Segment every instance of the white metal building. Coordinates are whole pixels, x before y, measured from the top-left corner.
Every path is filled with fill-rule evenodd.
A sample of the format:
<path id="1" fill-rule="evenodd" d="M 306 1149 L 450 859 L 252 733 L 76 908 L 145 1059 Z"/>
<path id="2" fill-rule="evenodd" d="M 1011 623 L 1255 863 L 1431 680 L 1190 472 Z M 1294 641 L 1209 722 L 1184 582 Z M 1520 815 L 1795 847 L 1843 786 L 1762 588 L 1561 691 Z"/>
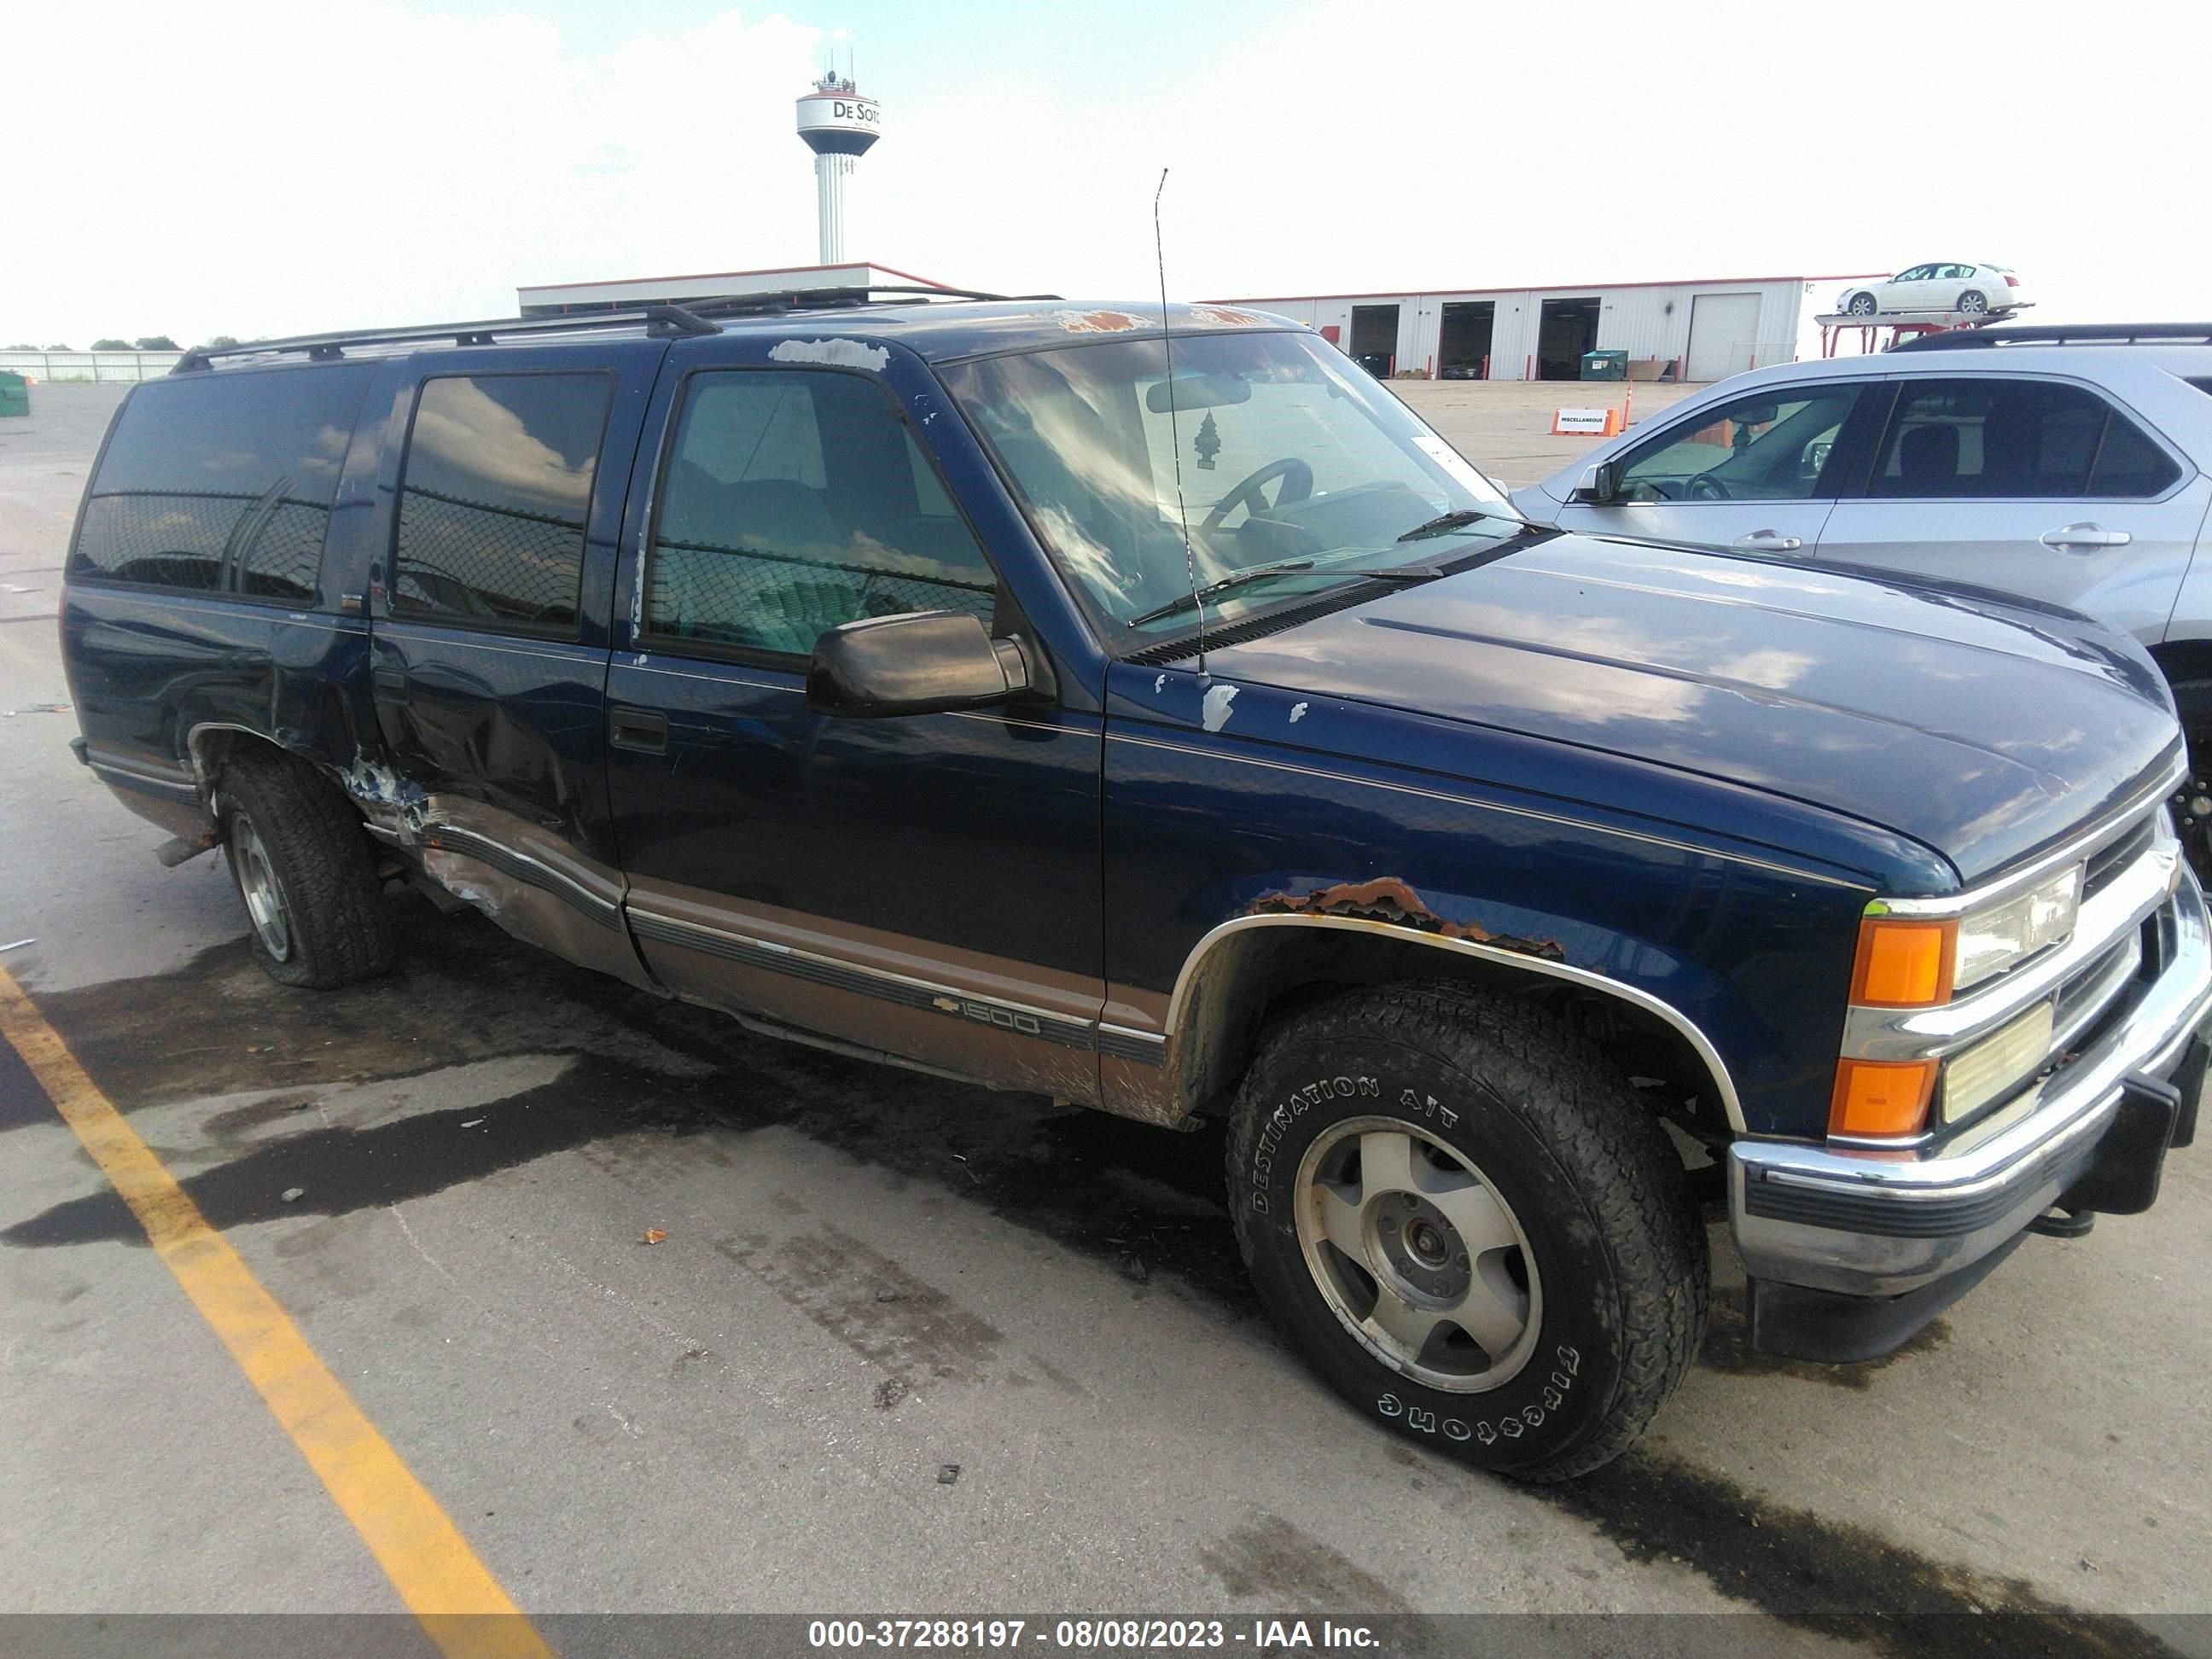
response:
<path id="1" fill-rule="evenodd" d="M 1820 355 L 1816 315 L 1829 309 L 1836 288 L 1854 276 L 1759 277 L 1518 289 L 1467 289 L 1310 296 L 1237 296 L 1223 301 L 1270 310 L 1307 323 L 1381 374 L 1411 373 L 1432 378 L 1575 380 L 1583 354 L 1592 349 L 1626 349 L 1634 379 L 1657 379 L 1673 364 L 1670 379 L 1709 382 L 1762 364 Z"/>
<path id="2" fill-rule="evenodd" d="M 574 310 L 606 309 L 655 302 L 673 303 L 747 295 L 831 288 L 898 286 L 942 287 L 933 279 L 868 262 L 750 270 L 517 287 L 520 313 L 528 316 Z"/>

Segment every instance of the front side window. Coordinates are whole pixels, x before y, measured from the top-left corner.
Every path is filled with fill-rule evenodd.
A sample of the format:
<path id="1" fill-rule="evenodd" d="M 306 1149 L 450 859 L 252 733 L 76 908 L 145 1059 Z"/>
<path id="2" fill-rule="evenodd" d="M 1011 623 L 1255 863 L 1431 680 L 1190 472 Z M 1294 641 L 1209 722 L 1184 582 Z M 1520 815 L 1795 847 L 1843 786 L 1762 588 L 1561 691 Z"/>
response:
<path id="1" fill-rule="evenodd" d="M 326 528 L 349 441 L 374 369 L 372 364 L 204 373 L 151 382 L 135 392 L 116 427 L 88 498 L 69 570 L 71 580 L 94 579 L 302 604 L 314 601 Z"/>
<path id="2" fill-rule="evenodd" d="M 2160 494 L 2179 476 L 2172 461 L 2136 426 L 2087 387 L 2019 378 L 1913 380 L 1905 385 L 1879 454 L 1868 493 L 1879 498 L 1912 499 L 2142 497 Z"/>
<path id="3" fill-rule="evenodd" d="M 1626 457 L 1618 499 L 1629 502 L 1711 501 L 1767 501 L 1807 500 L 1824 494 L 1821 481 L 1839 432 L 1862 389 L 1857 384 L 1778 389 L 1735 399 L 1690 428 L 1676 427 Z"/>
<path id="4" fill-rule="evenodd" d="M 937 610 L 968 611 L 990 624 L 997 579 L 967 525 L 884 389 L 858 374 L 808 370 L 744 369 L 701 373 L 689 381 L 665 477 L 648 571 L 646 620 L 650 633 L 678 641 L 805 656 L 823 630 L 864 617 Z"/>
<path id="5" fill-rule="evenodd" d="M 599 373 L 445 376 L 424 382 L 410 432 L 400 496 L 392 606 L 396 615 L 561 635 L 574 634 L 589 508 L 599 451 L 612 398 L 612 379 Z"/>
<path id="6" fill-rule="evenodd" d="M 1360 571 L 1457 558 L 1522 530 L 1499 490 L 1340 353 L 1307 333 L 1180 335 L 1173 343 L 1171 383 L 1164 343 L 1156 335 L 997 356 L 945 368 L 944 380 L 1002 464 L 1049 552 L 1108 624 L 1138 645 L 1191 627 L 1193 586 L 1236 583 L 1206 605 L 1208 617 L 1228 616 L 1357 579 Z M 1448 515 L 1454 520 L 1407 544 L 1398 538 Z"/>

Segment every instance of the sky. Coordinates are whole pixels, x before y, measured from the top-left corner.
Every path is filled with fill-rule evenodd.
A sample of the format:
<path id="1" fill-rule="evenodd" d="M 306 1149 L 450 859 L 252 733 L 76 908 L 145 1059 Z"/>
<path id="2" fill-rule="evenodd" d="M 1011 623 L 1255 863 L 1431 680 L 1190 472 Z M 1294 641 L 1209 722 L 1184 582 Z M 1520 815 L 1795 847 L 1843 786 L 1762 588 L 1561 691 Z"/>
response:
<path id="1" fill-rule="evenodd" d="M 0 345 L 168 333 L 179 341 L 512 314 L 516 285 L 805 264 L 816 257 L 813 180 L 792 109 L 832 51 L 850 53 L 885 126 L 848 192 L 848 256 L 975 288 L 1125 301 L 1158 293 L 1151 211 L 1162 167 L 1167 283 L 1176 297 L 1230 297 L 1888 271 L 1934 258 L 1997 262 L 2024 274 L 2044 321 L 2212 318 L 2212 233 L 2200 208 L 2212 9 L 2125 0 L 1913 7 L 1910 24 L 1850 23 L 1833 4 L 1699 0 L 1470 5 L 1464 0 L 1143 0 L 1081 7 L 1012 0 L 798 0 L 787 13 L 689 0 L 18 0 L 0 10 L 10 138 L 0 156 Z"/>

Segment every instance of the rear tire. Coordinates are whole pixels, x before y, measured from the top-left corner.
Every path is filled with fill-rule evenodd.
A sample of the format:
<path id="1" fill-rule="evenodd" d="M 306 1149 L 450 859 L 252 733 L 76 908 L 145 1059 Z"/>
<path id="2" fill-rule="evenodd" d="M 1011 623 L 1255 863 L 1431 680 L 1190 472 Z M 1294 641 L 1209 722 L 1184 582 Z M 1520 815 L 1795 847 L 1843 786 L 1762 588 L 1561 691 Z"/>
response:
<path id="1" fill-rule="evenodd" d="M 396 949 L 392 921 L 360 819 L 343 795 L 295 761 L 271 754 L 245 757 L 224 767 L 216 787 L 220 821 L 229 866 L 247 909 L 255 957 L 271 978 L 289 986 L 326 989 L 371 977 L 389 969 Z"/>
<path id="2" fill-rule="evenodd" d="M 1297 1012 L 1268 1036 L 1241 1086 L 1227 1151 L 1231 1203 L 1239 1244 L 1261 1298 L 1320 1374 L 1353 1405 L 1395 1431 L 1486 1469 L 1534 1481 L 1561 1480 L 1597 1468 L 1628 1449 L 1680 1381 L 1702 1341 L 1711 1291 L 1703 1224 L 1679 1161 L 1662 1128 L 1604 1059 L 1544 1012 L 1449 981 L 1407 982 L 1351 993 Z"/>
<path id="3" fill-rule="evenodd" d="M 1976 289 L 1961 292 L 1955 308 L 1960 313 L 1968 315 L 1981 315 L 1988 313 L 1989 305 L 1986 295 Z"/>

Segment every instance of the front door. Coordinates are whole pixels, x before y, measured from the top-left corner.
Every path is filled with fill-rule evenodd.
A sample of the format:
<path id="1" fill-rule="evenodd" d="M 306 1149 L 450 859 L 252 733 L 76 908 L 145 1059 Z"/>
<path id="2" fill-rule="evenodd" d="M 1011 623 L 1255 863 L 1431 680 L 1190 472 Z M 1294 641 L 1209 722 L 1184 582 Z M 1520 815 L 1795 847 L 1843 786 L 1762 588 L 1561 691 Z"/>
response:
<path id="1" fill-rule="evenodd" d="M 1560 527 L 1586 533 L 1626 535 L 1705 548 L 1810 558 L 1833 502 L 1837 487 L 1881 392 L 1879 381 L 1820 381 L 1759 391 L 1681 418 L 1620 454 L 1618 498 L 1607 505 L 1571 501 L 1557 514 Z"/>
<path id="2" fill-rule="evenodd" d="M 645 554 L 625 568 L 625 614 L 609 683 L 609 777 L 635 939 L 659 980 L 684 997 L 845 1046 L 999 1085 L 1092 1103 L 1098 1099 L 1097 1024 L 1101 1006 L 1100 720 L 1045 697 L 981 711 L 864 720 L 815 714 L 805 696 L 808 654 L 823 630 L 861 617 L 943 609 L 975 613 L 998 636 L 1026 632 L 1024 621 L 886 379 L 858 368 L 772 364 L 764 343 L 735 337 L 695 348 L 698 363 L 658 398 L 654 428 L 668 432 L 661 474 L 630 538 Z M 900 352 L 893 371 L 927 380 L 927 370 Z"/>
<path id="3" fill-rule="evenodd" d="M 2094 615 L 2153 643 L 2163 637 L 2212 488 L 2100 392 L 2087 386 L 2017 374 L 1904 379 L 1863 495 L 1840 501 L 1821 532 L 1817 554 L 1822 561 L 1911 573 L 2048 600 Z"/>

